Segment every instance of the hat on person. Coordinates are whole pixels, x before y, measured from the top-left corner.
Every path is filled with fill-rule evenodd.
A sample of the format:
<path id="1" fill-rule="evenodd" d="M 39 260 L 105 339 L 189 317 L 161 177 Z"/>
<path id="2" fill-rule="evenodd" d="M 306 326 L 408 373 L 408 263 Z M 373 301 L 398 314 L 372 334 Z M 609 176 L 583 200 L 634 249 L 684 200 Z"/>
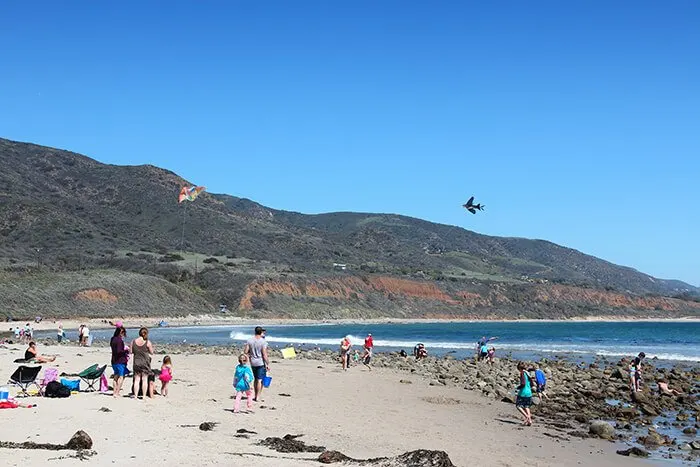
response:
<path id="1" fill-rule="evenodd" d="M 117 321 L 114 323 L 115 327 L 123 327 L 123 325 L 122 321 Z"/>
<path id="2" fill-rule="evenodd" d="M 266 332 L 267 331 L 263 328 L 259 326 L 257 326 L 254 331 L 255 333 L 255 335 L 260 335 L 264 332 Z"/>
<path id="3" fill-rule="evenodd" d="M 368 336 L 370 337 L 373 335 L 370 333 L 368 333 Z"/>

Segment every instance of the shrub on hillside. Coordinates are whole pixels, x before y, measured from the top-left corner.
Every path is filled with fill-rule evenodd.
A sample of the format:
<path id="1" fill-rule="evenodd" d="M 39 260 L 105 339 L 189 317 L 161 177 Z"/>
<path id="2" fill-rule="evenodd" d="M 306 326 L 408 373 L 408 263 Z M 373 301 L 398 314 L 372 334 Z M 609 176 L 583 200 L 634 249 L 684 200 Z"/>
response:
<path id="1" fill-rule="evenodd" d="M 172 262 L 181 261 L 185 259 L 184 257 L 178 254 L 174 253 L 168 253 L 159 258 L 160 263 L 161 262 Z"/>

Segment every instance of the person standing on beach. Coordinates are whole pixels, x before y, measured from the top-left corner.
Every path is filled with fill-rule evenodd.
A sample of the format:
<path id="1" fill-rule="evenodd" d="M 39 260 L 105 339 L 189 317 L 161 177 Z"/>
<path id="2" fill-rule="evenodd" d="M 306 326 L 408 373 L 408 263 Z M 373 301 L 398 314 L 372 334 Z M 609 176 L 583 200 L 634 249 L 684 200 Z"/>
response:
<path id="1" fill-rule="evenodd" d="M 341 362 L 343 370 L 347 371 L 350 361 L 350 352 L 352 345 L 349 336 L 345 336 L 341 341 L 340 348 L 340 352 Z"/>
<path id="2" fill-rule="evenodd" d="M 364 348 L 365 350 L 369 349 L 370 351 L 370 353 L 373 349 L 373 340 L 371 332 L 370 334 L 369 332 L 367 336 L 365 339 L 364 344 Z"/>
<path id="3" fill-rule="evenodd" d="M 90 335 L 90 331 L 87 325 L 84 325 L 83 328 L 82 332 L 83 340 L 84 341 L 83 346 L 90 346 L 91 344 Z"/>
<path id="4" fill-rule="evenodd" d="M 253 401 L 260 401 L 263 387 L 263 381 L 269 370 L 269 362 L 267 350 L 268 344 L 264 337 L 266 330 L 259 326 L 254 329 L 255 335 L 245 343 L 244 354 L 248 355 L 254 378 L 254 396 Z"/>
<path id="5" fill-rule="evenodd" d="M 370 364 L 373 353 L 373 341 L 372 334 L 368 333 L 367 337 L 365 338 L 364 345 L 364 353 L 361 359 L 363 364 L 371 371 L 371 367 Z"/>
<path id="6" fill-rule="evenodd" d="M 532 403 L 532 393 L 530 376 L 526 370 L 525 363 L 521 361 L 517 363 L 517 368 L 520 374 L 520 383 L 517 388 L 516 407 L 519 412 L 524 416 L 524 425 L 531 426 L 532 422 L 530 410 Z"/>
<path id="7" fill-rule="evenodd" d="M 126 336 L 126 330 L 122 327 L 117 327 L 112 338 L 111 337 L 110 345 L 112 353 L 111 362 L 112 364 L 114 384 L 113 389 L 113 397 L 118 399 L 127 370 L 128 356 L 129 349 L 126 346 L 124 340 Z"/>
<path id="8" fill-rule="evenodd" d="M 65 335 L 62 325 L 62 323 L 59 323 L 57 329 L 57 339 L 58 343 L 61 343 Z"/>
<path id="9" fill-rule="evenodd" d="M 140 397 L 146 397 L 153 398 L 153 386 L 149 383 L 149 378 L 153 373 L 151 367 L 151 357 L 154 352 L 153 344 L 148 339 L 148 328 L 142 327 L 139 331 L 139 336 L 131 343 L 131 352 L 134 358 L 133 363 L 134 396 L 138 396 L 139 392 L 139 386 L 142 396 Z"/>

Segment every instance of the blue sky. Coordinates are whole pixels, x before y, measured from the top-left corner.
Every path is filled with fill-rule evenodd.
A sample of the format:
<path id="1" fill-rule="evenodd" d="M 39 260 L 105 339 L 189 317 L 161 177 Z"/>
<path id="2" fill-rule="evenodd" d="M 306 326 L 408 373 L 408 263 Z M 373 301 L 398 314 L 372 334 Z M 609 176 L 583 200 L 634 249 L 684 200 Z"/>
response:
<path id="1" fill-rule="evenodd" d="M 694 0 L 621 2 L 303 1 L 138 2 L 50 1 L 4 3 L 0 38 L 0 136 L 68 149 L 114 164 L 156 164 L 214 191 L 249 198 L 272 207 L 303 212 L 354 211 L 398 213 L 459 226 L 486 234 L 547 239 L 663 278 L 679 278 L 700 286 L 700 182 L 700 3 Z M 472 194 L 488 208 L 474 217 L 459 207 Z"/>

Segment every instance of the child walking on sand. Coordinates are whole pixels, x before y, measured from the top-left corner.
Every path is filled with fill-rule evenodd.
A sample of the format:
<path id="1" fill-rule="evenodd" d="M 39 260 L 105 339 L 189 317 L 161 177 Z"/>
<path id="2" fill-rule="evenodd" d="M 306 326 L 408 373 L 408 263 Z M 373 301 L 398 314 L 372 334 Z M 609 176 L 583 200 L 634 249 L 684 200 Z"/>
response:
<path id="1" fill-rule="evenodd" d="M 239 413 L 241 400 L 244 393 L 246 394 L 247 400 L 247 409 L 250 410 L 253 408 L 253 396 L 251 387 L 253 380 L 253 375 L 251 367 L 248 364 L 249 360 L 246 354 L 239 355 L 239 364 L 235 370 L 233 385 L 236 392 L 236 395 L 234 407 L 234 413 Z"/>
<path id="2" fill-rule="evenodd" d="M 516 407 L 520 413 L 524 416 L 524 425 L 531 426 L 532 422 L 530 410 L 532 403 L 532 393 L 530 376 L 526 370 L 525 362 L 519 362 L 517 368 L 520 374 L 520 385 L 517 387 L 518 391 L 516 399 Z"/>
<path id="3" fill-rule="evenodd" d="M 168 395 L 168 387 L 169 383 L 172 379 L 172 365 L 170 356 L 165 356 L 162 363 L 161 372 L 159 378 L 162 384 L 161 389 L 161 393 L 164 397 Z"/>

